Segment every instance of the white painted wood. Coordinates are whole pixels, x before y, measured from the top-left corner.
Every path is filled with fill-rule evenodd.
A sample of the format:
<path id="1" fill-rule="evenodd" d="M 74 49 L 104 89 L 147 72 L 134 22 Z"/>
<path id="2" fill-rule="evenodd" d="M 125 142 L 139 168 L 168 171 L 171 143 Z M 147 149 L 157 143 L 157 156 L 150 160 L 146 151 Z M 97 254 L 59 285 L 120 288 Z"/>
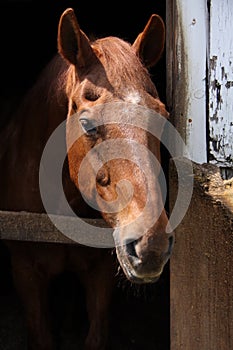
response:
<path id="1" fill-rule="evenodd" d="M 167 0 L 167 66 L 168 72 L 167 79 L 168 91 L 167 95 L 168 99 L 168 104 L 172 110 L 172 121 L 175 126 L 183 138 L 186 144 L 190 159 L 199 163 L 207 162 L 207 153 L 206 126 L 207 122 L 206 115 L 206 84 L 207 72 L 206 68 L 207 56 L 208 30 L 207 9 L 206 0 L 197 0 L 193 1 L 181 0 Z"/>
<path id="2" fill-rule="evenodd" d="M 216 164 L 229 167 L 233 166 L 233 0 L 211 0 L 210 7 L 210 76 L 209 99 L 209 126 L 210 140 L 209 144 L 210 152 L 210 162 Z"/>

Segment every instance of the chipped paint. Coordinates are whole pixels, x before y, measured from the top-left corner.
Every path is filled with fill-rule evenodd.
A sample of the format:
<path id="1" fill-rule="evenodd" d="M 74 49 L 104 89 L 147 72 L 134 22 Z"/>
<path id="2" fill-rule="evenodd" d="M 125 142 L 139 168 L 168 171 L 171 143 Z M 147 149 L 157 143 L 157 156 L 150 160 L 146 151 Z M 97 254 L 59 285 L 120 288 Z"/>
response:
<path id="1" fill-rule="evenodd" d="M 228 89 L 232 87 L 233 87 L 233 81 L 227 81 L 225 85 L 226 88 Z"/>
<path id="2" fill-rule="evenodd" d="M 210 0 L 210 48 L 209 71 L 209 162 L 222 166 L 233 167 L 233 79 L 233 36 L 232 32 L 233 10 L 232 1 L 228 0 L 223 1 L 215 0 Z"/>
<path id="3" fill-rule="evenodd" d="M 167 0 L 167 96 L 168 106 L 171 111 L 172 121 L 185 142 L 191 159 L 199 163 L 208 161 L 221 167 L 233 167 L 233 37 L 232 25 L 233 19 L 233 11 L 232 0 L 198 0 L 194 2 L 189 2 L 185 0 Z M 206 73 L 206 61 L 208 69 Z"/>

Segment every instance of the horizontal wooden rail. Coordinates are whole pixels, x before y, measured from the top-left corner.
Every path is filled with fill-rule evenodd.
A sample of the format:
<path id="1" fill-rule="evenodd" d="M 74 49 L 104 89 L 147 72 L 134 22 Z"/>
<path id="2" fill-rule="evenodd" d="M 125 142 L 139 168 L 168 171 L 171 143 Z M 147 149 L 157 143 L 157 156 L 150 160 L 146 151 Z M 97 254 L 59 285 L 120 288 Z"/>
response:
<path id="1" fill-rule="evenodd" d="M 0 211 L 0 239 L 9 240 L 32 241 L 39 242 L 43 242 L 66 243 L 73 244 L 77 243 L 60 232 L 52 222 L 47 214 L 43 213 L 18 212 L 4 211 Z M 86 219 L 85 217 L 84 221 L 91 225 L 101 227 L 107 227 L 105 222 L 101 219 Z M 74 224 L 75 217 L 70 217 L 57 215 L 56 218 L 62 221 L 65 225 Z"/>

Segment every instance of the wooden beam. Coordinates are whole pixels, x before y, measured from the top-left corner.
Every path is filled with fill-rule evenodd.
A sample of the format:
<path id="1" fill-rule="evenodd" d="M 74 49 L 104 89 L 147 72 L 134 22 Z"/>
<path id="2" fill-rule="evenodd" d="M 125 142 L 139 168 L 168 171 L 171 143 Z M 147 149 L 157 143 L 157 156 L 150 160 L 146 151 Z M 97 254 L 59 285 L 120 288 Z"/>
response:
<path id="1" fill-rule="evenodd" d="M 210 0 L 210 46 L 209 69 L 209 133 L 210 137 L 209 142 L 209 158 L 211 163 L 224 167 L 233 167 L 233 161 L 233 80 L 233 33 L 232 29 L 233 11 L 232 1 L 228 1 Z"/>
<path id="2" fill-rule="evenodd" d="M 41 213 L 17 212 L 0 211 L 0 239 L 9 240 L 31 241 L 40 242 L 50 242 L 63 243 L 76 244 L 76 242 L 67 237 L 58 230 L 54 225 L 47 214 Z M 101 227 L 106 227 L 106 223 L 101 219 L 86 219 L 82 219 L 91 225 Z M 73 217 L 57 216 L 57 218 L 63 221 L 67 225 L 72 224 L 74 219 Z"/>
<path id="3" fill-rule="evenodd" d="M 172 145 L 172 149 L 176 150 L 176 154 L 186 156 L 198 163 L 206 162 L 207 158 L 206 121 L 206 103 L 207 99 L 206 90 L 207 71 L 206 66 L 208 42 L 208 32 L 207 9 L 206 0 L 186 1 L 188 0 L 166 0 L 167 13 L 166 20 L 166 32 L 167 82 L 167 105 L 171 114 L 169 118 L 185 142 L 187 150 L 178 149 L 180 145 L 176 144 Z M 171 138 L 171 144 L 174 139 Z"/>
<path id="4" fill-rule="evenodd" d="M 233 268 L 233 179 L 224 181 L 221 177 L 220 170 L 217 166 L 210 164 L 198 164 L 193 162 L 194 178 L 193 196 L 188 210 L 180 225 L 176 228 L 176 242 L 170 262 L 171 334 L 171 350 L 185 350 L 189 349 L 196 350 L 204 349 L 219 350 L 226 350 L 233 349 Z M 173 162 L 171 162 L 170 173 L 170 199 L 171 211 L 175 203 L 178 184 L 176 170 Z M 186 167 L 185 158 L 180 165 Z"/>

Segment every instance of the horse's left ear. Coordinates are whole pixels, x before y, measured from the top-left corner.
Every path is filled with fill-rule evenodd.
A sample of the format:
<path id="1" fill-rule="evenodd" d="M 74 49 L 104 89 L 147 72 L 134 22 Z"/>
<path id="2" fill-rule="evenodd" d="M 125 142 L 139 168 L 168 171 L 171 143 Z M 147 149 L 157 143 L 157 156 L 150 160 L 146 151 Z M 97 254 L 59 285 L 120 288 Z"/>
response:
<path id="1" fill-rule="evenodd" d="M 145 27 L 143 31 L 138 36 L 132 46 L 133 46 L 137 54 L 143 63 L 147 68 L 154 66 L 158 61 L 163 53 L 165 41 L 165 27 L 164 23 L 162 19 L 159 15 L 153 14 L 150 18 Z"/>

